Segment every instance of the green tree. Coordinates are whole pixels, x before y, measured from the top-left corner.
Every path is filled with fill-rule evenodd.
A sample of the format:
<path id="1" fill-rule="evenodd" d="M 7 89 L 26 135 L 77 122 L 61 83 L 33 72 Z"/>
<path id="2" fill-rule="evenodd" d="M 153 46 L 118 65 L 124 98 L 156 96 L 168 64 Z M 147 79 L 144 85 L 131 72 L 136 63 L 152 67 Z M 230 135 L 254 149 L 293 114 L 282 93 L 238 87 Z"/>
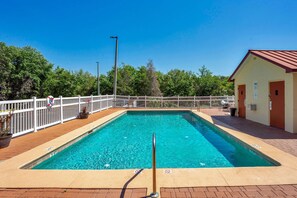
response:
<path id="1" fill-rule="evenodd" d="M 46 96 L 51 95 L 55 96 L 53 97 L 63 96 L 65 97 L 76 96 L 76 88 L 77 86 L 75 82 L 75 75 L 69 71 L 59 67 L 57 67 L 50 75 L 47 79 L 44 84 L 45 94 Z"/>
<path id="2" fill-rule="evenodd" d="M 132 66 L 123 64 L 118 70 L 117 89 L 117 94 L 120 95 L 135 95 L 137 94 L 134 89 L 134 85 L 133 83 L 136 77 L 137 73 L 136 69 Z"/>
<path id="3" fill-rule="evenodd" d="M 113 94 L 113 81 L 111 81 L 109 77 L 105 75 L 100 75 L 100 89 L 101 95 L 109 94 Z M 96 89 L 95 93 L 97 94 L 97 84 L 95 85 Z M 96 83 L 98 82 L 96 79 Z"/>
<path id="4" fill-rule="evenodd" d="M 232 82 L 228 82 L 229 77 L 225 76 L 215 76 L 220 80 L 218 80 L 220 84 L 219 85 L 219 89 L 218 87 L 219 92 L 217 92 L 217 95 L 234 95 L 234 83 Z"/>
<path id="5" fill-rule="evenodd" d="M 77 95 L 87 96 L 91 95 L 95 93 L 97 89 L 95 87 L 98 85 L 96 84 L 97 80 L 96 77 L 91 74 L 92 73 L 86 72 L 84 72 L 81 68 L 78 72 L 74 72 L 74 78 L 75 90 L 74 94 Z"/>
<path id="6" fill-rule="evenodd" d="M 135 96 L 136 95 L 142 96 L 149 95 L 149 83 L 150 83 L 149 79 L 147 75 L 147 70 L 145 66 L 140 66 L 136 72 L 136 75 L 133 84 Z"/>
<path id="7" fill-rule="evenodd" d="M 163 75 L 162 78 L 160 85 L 161 90 L 165 97 L 166 96 L 176 96 L 178 95 L 183 96 L 187 96 L 194 95 L 195 93 L 195 74 L 191 72 L 188 72 L 183 70 L 173 69 L 175 70 L 170 70 L 168 73 Z"/>
<path id="8" fill-rule="evenodd" d="M 230 94 L 228 95 L 233 95 L 233 83 L 228 82 L 228 77 L 218 76 L 213 75 L 211 71 L 209 70 L 204 66 L 202 66 L 199 70 L 198 77 L 196 81 L 196 95 L 200 96 L 219 95 L 225 95 Z"/>
<path id="9" fill-rule="evenodd" d="M 5 100 L 9 99 L 9 95 L 11 94 L 10 80 L 10 76 L 14 68 L 14 66 L 11 61 L 13 54 L 13 53 L 10 48 L 5 45 L 5 43 L 1 42 L 0 43 L 0 85 L 0 100 Z"/>
<path id="10" fill-rule="evenodd" d="M 58 96 L 97 95 L 97 78 L 90 73 L 82 70 L 74 72 L 58 67 L 53 70 L 53 65 L 46 60 L 40 52 L 30 47 L 25 47 L 21 48 L 12 46 L 8 46 L 4 43 L 0 41 L 0 100 L 32 98 L 32 96 L 45 97 L 49 95 Z M 135 67 L 123 64 L 118 70 L 117 89 L 117 94 L 124 95 L 171 96 L 178 95 L 182 96 L 193 95 L 203 96 L 212 95 L 234 95 L 234 87 L 233 83 L 228 82 L 228 77 L 213 75 L 211 71 L 204 66 L 202 66 L 197 74 L 187 71 L 174 69 L 164 74 L 155 70 L 153 63 L 150 59 L 146 66 Z M 113 94 L 113 86 L 114 70 L 112 69 L 105 75 L 100 75 L 100 84 L 101 94 Z"/>
<path id="11" fill-rule="evenodd" d="M 198 76 L 196 80 L 196 85 L 195 87 L 196 91 L 196 95 L 201 96 L 207 96 L 212 95 L 212 93 L 215 88 L 214 86 L 216 86 L 214 80 L 213 76 L 210 70 L 209 70 L 204 66 L 202 66 L 199 70 Z"/>
<path id="12" fill-rule="evenodd" d="M 0 46 L 1 49 L 0 54 L 1 71 L 5 71 L 1 75 L 1 94 L 3 98 L 8 99 L 15 99 L 30 98 L 34 96 L 42 97 L 44 94 L 43 83 L 47 78 L 49 74 L 53 67 L 43 56 L 40 52 L 30 47 L 26 47 L 20 48 L 11 46 L 7 47 L 4 43 L 1 43 Z"/>

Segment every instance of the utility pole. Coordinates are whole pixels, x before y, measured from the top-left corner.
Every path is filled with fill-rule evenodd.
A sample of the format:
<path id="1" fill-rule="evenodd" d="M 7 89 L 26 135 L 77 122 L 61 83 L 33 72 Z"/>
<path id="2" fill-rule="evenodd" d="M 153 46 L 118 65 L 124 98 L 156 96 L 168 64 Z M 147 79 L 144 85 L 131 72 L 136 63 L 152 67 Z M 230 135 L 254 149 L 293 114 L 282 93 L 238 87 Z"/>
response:
<path id="1" fill-rule="evenodd" d="M 117 64 L 118 48 L 118 36 L 112 36 L 109 38 L 116 39 L 115 54 L 114 73 L 114 87 L 113 91 L 114 97 L 114 108 L 116 104 L 117 85 Z"/>
<path id="2" fill-rule="evenodd" d="M 100 90 L 100 73 L 99 66 L 99 62 L 95 62 L 97 63 L 97 90 L 98 96 L 101 95 Z"/>

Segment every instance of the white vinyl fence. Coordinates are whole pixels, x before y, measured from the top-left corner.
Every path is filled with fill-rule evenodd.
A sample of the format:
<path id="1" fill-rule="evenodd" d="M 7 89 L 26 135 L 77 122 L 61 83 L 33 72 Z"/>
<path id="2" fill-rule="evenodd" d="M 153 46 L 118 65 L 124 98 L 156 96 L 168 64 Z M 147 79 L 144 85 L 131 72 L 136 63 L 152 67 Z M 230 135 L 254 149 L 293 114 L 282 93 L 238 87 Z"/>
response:
<path id="1" fill-rule="evenodd" d="M 141 96 L 125 96 L 117 95 L 115 105 L 114 102 L 114 95 L 102 95 L 98 96 L 59 97 L 55 98 L 53 107 L 47 107 L 47 98 L 37 98 L 21 100 L 0 101 L 0 116 L 8 115 L 10 111 L 13 111 L 13 116 L 11 122 L 11 129 L 14 137 L 39 130 L 47 127 L 77 118 L 79 112 L 81 112 L 83 107 L 86 107 L 88 112 L 93 113 L 113 107 L 146 108 L 203 108 L 222 107 L 222 102 L 223 100 L 231 105 L 234 103 L 234 96 L 181 96 L 163 97 Z"/>
<path id="2" fill-rule="evenodd" d="M 10 111 L 13 111 L 13 114 L 11 122 L 11 129 L 14 137 L 27 133 L 31 132 L 35 132 L 40 129 L 74 119 L 78 116 L 79 112 L 81 112 L 83 107 L 87 107 L 87 111 L 91 113 L 91 114 L 102 110 L 110 108 L 113 106 L 114 96 L 112 95 L 102 95 L 98 96 L 89 96 L 67 97 L 60 97 L 54 99 L 54 105 L 51 107 L 47 107 L 47 99 L 45 98 L 40 99 L 35 97 L 33 99 L 19 100 L 4 101 L 0 101 L 0 116 L 8 115 Z"/>
<path id="3" fill-rule="evenodd" d="M 227 103 L 232 106 L 234 103 L 234 96 L 174 96 L 168 97 L 138 96 L 123 96 L 117 95 L 116 98 L 116 106 L 118 107 L 141 108 L 214 108 L 212 107 L 219 108 L 223 106 L 222 102 L 224 99 L 225 103 Z"/>

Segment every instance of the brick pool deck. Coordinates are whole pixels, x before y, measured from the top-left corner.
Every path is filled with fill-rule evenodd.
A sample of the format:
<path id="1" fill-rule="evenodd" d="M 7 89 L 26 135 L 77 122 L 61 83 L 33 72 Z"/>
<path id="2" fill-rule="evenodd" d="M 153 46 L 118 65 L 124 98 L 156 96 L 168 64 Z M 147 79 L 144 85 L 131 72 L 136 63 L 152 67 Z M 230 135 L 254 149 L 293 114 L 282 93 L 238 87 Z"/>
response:
<path id="1" fill-rule="evenodd" d="M 175 197 L 179 198 L 188 197 L 269 197 L 297 197 L 297 185 L 275 185 L 271 186 L 245 186 L 223 187 L 196 187 L 194 186 L 190 188 L 161 188 L 161 196 L 165 198 L 168 197 Z M 297 135 L 250 121 L 236 117 L 231 117 L 224 111 L 216 109 L 203 109 L 202 112 L 211 116 L 216 124 L 226 126 L 225 123 L 240 131 L 261 139 L 265 142 L 293 155 L 297 156 Z M 9 147 L 0 150 L 0 160 L 5 160 L 29 150 L 35 147 L 65 134 L 73 130 L 119 110 L 121 109 L 110 109 L 91 115 L 87 120 L 74 120 L 42 130 L 36 133 L 32 133 L 13 139 Z M 0 197 L 106 197 L 145 197 L 147 194 L 146 189 L 61 189 L 57 188 L 53 189 L 43 189 L 0 189 Z"/>
<path id="2" fill-rule="evenodd" d="M 215 124 L 219 125 L 226 124 L 242 132 L 261 139 L 262 140 L 267 143 L 295 156 L 297 156 L 297 133 L 295 134 L 290 133 L 283 130 L 271 127 L 251 121 L 242 118 L 236 117 L 232 117 L 226 112 L 220 109 L 201 109 L 201 113 L 202 112 L 211 116 L 215 123 Z"/>
<path id="3" fill-rule="evenodd" d="M 293 198 L 297 197 L 297 185 L 275 185 L 273 186 L 245 186 L 223 187 L 204 187 L 182 188 L 161 188 L 161 192 L 162 198 L 224 198 L 231 198 L 254 197 L 277 198 Z"/>

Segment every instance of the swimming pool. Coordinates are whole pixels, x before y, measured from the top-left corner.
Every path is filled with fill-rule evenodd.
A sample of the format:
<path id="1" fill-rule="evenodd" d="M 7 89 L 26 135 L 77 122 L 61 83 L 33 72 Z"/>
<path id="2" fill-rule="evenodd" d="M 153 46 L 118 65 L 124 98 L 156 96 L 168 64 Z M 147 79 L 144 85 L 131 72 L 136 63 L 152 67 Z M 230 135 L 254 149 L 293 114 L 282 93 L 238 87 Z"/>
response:
<path id="1" fill-rule="evenodd" d="M 36 165 L 33 169 L 130 169 L 151 168 L 151 141 L 152 133 L 156 133 L 157 145 L 157 168 L 188 168 L 241 167 L 266 166 L 275 166 L 275 164 L 263 155 L 255 151 L 247 145 L 243 143 L 204 120 L 189 111 L 128 111 L 128 112 L 96 130 L 79 141 L 52 156 L 48 159 Z"/>

